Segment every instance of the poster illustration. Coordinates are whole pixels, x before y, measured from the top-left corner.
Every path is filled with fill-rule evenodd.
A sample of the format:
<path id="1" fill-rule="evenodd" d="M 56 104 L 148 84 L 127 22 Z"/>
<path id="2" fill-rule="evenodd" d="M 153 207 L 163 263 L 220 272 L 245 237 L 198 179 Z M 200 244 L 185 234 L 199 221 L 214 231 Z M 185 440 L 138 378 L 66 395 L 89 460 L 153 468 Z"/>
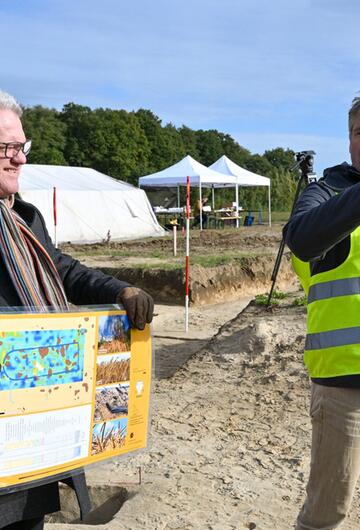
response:
<path id="1" fill-rule="evenodd" d="M 7 333 L 2 339 L 0 347 L 0 361 L 1 365 L 0 378 L 0 386 L 1 390 L 33 387 L 58 384 L 83 380 L 84 337 L 86 329 L 80 329 L 53 330 L 19 331 Z"/>
<path id="2" fill-rule="evenodd" d="M 92 311 L 39 314 L 30 313 L 3 314 L 0 321 L 0 492 L 47 477 L 84 466 L 111 457 L 146 447 L 147 439 L 152 357 L 150 330 L 149 325 L 142 331 L 131 329 L 125 312 L 120 310 L 97 310 Z"/>

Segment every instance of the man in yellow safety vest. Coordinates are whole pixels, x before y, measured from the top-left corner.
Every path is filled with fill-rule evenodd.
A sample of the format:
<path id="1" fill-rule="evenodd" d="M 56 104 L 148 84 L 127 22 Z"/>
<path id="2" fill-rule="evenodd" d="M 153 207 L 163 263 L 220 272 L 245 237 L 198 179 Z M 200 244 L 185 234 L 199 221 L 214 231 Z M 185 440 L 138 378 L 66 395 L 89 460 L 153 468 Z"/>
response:
<path id="1" fill-rule="evenodd" d="M 349 128 L 351 165 L 344 163 L 324 171 L 324 176 L 319 181 L 309 184 L 296 203 L 293 213 L 283 232 L 285 241 L 298 260 L 308 263 L 308 267 L 296 267 L 302 282 L 308 287 L 307 330 L 304 359 L 311 379 L 311 399 L 310 412 L 312 423 L 312 438 L 311 461 L 306 500 L 297 518 L 296 530 L 329 530 L 337 528 L 345 518 L 350 508 L 354 491 L 360 472 L 360 98 L 354 98 L 349 113 Z M 307 272 L 308 278 L 302 278 L 303 271 Z"/>

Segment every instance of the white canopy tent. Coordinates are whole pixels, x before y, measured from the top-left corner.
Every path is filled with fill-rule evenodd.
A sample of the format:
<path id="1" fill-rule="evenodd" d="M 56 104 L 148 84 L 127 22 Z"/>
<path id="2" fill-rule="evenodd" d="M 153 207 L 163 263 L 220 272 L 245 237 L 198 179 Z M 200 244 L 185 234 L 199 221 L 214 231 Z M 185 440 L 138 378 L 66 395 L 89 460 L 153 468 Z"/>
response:
<path id="1" fill-rule="evenodd" d="M 186 155 L 183 159 L 171 166 L 161 171 L 145 176 L 139 178 L 139 187 L 169 187 L 186 186 L 187 177 L 189 176 L 191 180 L 191 186 L 212 187 L 234 186 L 236 183 L 236 177 L 220 173 L 205 166 L 198 162 L 189 155 Z"/>
<path id="2" fill-rule="evenodd" d="M 251 172 L 241 167 L 230 160 L 227 156 L 224 155 L 215 162 L 209 168 L 229 176 L 233 176 L 237 179 L 236 194 L 236 200 L 237 208 L 239 203 L 238 196 L 238 186 L 268 186 L 268 197 L 269 219 L 269 226 L 271 226 L 271 180 L 267 177 L 261 176 Z"/>
<path id="3" fill-rule="evenodd" d="M 87 243 L 100 242 L 106 240 L 123 240 L 164 235 L 164 231 L 158 223 L 145 192 L 127 183 L 112 178 L 93 169 L 77 167 L 25 164 L 22 169 L 20 180 L 20 194 L 23 199 L 35 205 L 43 215 L 51 237 L 60 242 Z M 57 228 L 54 222 L 54 187 L 56 191 Z"/>
<path id="4" fill-rule="evenodd" d="M 179 190 L 180 186 L 186 186 L 187 181 L 187 177 L 190 177 L 190 185 L 195 186 L 199 188 L 199 197 L 202 201 L 202 188 L 236 187 L 237 183 L 237 178 L 231 174 L 227 175 L 209 168 L 199 163 L 189 155 L 183 158 L 183 159 L 171 166 L 161 171 L 145 176 L 139 178 L 139 187 L 176 187 L 178 190 L 178 206 L 180 201 Z M 200 215 L 200 228 L 202 228 L 202 218 Z"/>

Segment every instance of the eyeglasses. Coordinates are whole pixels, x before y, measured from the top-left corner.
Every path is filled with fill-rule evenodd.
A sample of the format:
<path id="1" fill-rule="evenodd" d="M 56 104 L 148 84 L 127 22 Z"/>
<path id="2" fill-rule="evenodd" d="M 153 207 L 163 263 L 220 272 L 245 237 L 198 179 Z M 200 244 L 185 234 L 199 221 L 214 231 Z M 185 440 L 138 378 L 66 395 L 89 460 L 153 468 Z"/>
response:
<path id="1" fill-rule="evenodd" d="M 24 143 L 18 142 L 11 142 L 7 143 L 3 142 L 0 142 L 0 157 L 2 157 L 10 159 L 16 157 L 21 150 L 26 157 L 29 153 L 31 148 L 32 141 L 27 139 Z"/>

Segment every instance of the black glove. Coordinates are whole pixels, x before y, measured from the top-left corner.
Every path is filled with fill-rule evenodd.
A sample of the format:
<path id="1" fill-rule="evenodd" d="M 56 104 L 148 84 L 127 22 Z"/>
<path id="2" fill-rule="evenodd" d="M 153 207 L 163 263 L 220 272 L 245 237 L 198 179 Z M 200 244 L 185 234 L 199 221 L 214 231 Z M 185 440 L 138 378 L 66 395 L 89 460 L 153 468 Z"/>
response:
<path id="1" fill-rule="evenodd" d="M 123 305 L 127 313 L 131 327 L 141 330 L 145 329 L 145 324 L 151 322 L 153 317 L 154 303 L 152 297 L 144 291 L 135 287 L 126 287 L 121 290 L 121 292 L 117 295 L 116 302 Z"/>

